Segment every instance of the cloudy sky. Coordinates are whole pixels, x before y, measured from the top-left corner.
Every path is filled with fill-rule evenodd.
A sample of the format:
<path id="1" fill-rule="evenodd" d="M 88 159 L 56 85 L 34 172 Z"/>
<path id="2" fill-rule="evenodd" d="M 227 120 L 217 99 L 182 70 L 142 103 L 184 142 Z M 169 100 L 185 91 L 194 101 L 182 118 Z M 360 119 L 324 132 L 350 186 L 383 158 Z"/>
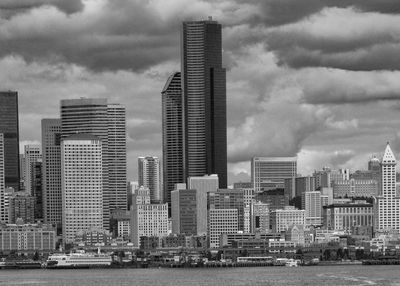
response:
<path id="1" fill-rule="evenodd" d="M 227 70 L 229 182 L 248 179 L 251 156 L 298 156 L 299 172 L 305 175 L 323 166 L 344 167 L 354 170 L 365 167 L 371 154 L 381 155 L 388 140 L 399 158 L 400 145 L 400 6 L 397 0 L 230 0 L 17 0 L 0 0 L 0 89 L 19 91 L 20 117 L 20 135 L 23 143 L 40 142 L 40 118 L 59 117 L 59 99 L 86 97 L 107 97 L 112 102 L 126 104 L 127 118 L 129 179 L 136 179 L 136 158 L 140 155 L 161 155 L 161 90 L 169 74 L 180 69 L 180 54 L 179 47 L 181 22 L 185 20 L 201 20 L 211 16 L 223 25 L 223 50 L 224 64 Z"/>

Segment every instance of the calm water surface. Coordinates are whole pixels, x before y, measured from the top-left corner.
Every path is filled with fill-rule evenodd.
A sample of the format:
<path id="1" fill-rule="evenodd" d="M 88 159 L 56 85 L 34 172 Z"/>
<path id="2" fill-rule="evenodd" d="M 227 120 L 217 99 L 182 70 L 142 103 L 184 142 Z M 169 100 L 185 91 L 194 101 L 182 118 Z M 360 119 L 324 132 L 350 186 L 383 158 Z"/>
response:
<path id="1" fill-rule="evenodd" d="M 0 285 L 63 285 L 80 286 L 127 285 L 131 286 L 136 285 L 140 286 L 155 285 L 212 285 L 219 286 L 226 285 L 230 286 L 243 285 L 269 285 L 273 286 L 288 285 L 321 285 L 325 286 L 342 285 L 400 285 L 400 266 L 317 266 L 313 267 L 301 267 L 297 268 L 279 267 L 234 268 L 212 269 L 114 269 L 74 270 L 0 270 Z"/>

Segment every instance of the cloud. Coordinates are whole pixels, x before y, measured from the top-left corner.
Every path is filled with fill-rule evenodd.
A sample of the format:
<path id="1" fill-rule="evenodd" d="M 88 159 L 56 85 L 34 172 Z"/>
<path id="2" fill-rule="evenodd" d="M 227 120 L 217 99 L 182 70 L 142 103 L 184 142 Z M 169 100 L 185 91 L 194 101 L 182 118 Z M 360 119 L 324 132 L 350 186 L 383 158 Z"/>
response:
<path id="1" fill-rule="evenodd" d="M 53 6 L 68 14 L 72 14 L 83 10 L 84 6 L 81 0 L 67 0 L 69 1 L 61 0 L 17 0 L 19 1 L 11 0 L 2 0 L 0 3 L 0 11 L 6 11 L 12 14 L 20 13 L 25 11 L 31 9 L 44 6 Z"/>
<path id="2" fill-rule="evenodd" d="M 381 70 L 386 69 L 391 70 L 400 68 L 400 62 L 395 55 L 400 52 L 400 16 L 396 14 L 384 14 L 373 12 L 362 12 L 352 7 L 348 8 L 325 8 L 319 12 L 306 18 L 299 22 L 289 24 L 270 29 L 268 40 L 268 48 L 276 53 L 281 64 L 287 65 L 295 68 L 308 67 L 330 67 L 351 70 Z"/>

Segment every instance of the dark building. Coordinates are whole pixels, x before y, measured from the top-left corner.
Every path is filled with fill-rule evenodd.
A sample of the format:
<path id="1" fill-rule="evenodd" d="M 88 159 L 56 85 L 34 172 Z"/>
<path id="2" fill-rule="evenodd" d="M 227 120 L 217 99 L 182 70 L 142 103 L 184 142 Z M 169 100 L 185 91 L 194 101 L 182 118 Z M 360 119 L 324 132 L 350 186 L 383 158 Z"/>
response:
<path id="1" fill-rule="evenodd" d="M 219 185 L 221 189 L 227 187 L 227 134 L 226 111 L 226 72 L 222 65 L 222 42 L 221 25 L 210 19 L 206 21 L 191 21 L 183 23 L 182 40 L 182 79 L 183 101 L 183 124 L 184 178 L 191 176 L 201 176 L 207 174 L 217 174 L 219 178 Z"/>
<path id="2" fill-rule="evenodd" d="M 197 209 L 196 190 L 186 189 L 178 189 L 171 192 L 172 218 L 172 232 L 176 234 L 197 235 Z"/>
<path id="3" fill-rule="evenodd" d="M 162 163 L 163 173 L 163 195 L 164 203 L 168 203 L 169 209 L 169 216 L 171 216 L 171 193 L 174 189 L 175 184 L 184 183 L 185 179 L 183 172 L 183 137 L 182 104 L 181 72 L 174 72 L 168 79 L 162 91 L 162 121 L 163 159 Z"/>
<path id="4" fill-rule="evenodd" d="M 15 192 L 9 199 L 9 223 L 13 224 L 17 222 L 18 219 L 22 219 L 24 223 L 34 223 L 35 221 L 34 217 L 35 211 L 35 198 L 29 194 L 25 192 Z"/>
<path id="5" fill-rule="evenodd" d="M 20 181 L 19 166 L 19 132 L 18 109 L 18 92 L 7 91 L 5 92 L 0 92 L 0 133 L 4 134 L 4 155 L 5 183 L 5 187 L 12 187 L 15 191 L 19 190 Z"/>
<path id="6" fill-rule="evenodd" d="M 35 220 L 43 220 L 43 199 L 42 178 L 42 161 L 43 160 L 39 159 L 37 161 L 32 163 L 31 174 L 31 185 L 32 195 L 35 199 L 35 210 L 34 214 Z"/>
<path id="7" fill-rule="evenodd" d="M 285 196 L 284 189 L 278 188 L 276 189 L 268 190 L 257 194 L 255 199 L 262 202 L 263 203 L 269 204 L 270 211 L 272 211 L 278 209 L 282 209 L 286 206 L 289 205 L 289 202 Z"/>

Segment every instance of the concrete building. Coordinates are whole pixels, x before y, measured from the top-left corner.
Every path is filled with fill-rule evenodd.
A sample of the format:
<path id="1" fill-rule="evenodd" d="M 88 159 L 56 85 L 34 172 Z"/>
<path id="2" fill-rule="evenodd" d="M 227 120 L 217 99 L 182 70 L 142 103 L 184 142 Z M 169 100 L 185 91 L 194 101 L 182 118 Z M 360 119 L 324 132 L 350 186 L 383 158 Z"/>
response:
<path id="1" fill-rule="evenodd" d="M 144 189 L 141 195 L 136 196 L 136 199 L 134 198 L 131 210 L 131 241 L 134 247 L 140 247 L 140 238 L 144 236 L 149 237 L 154 236 L 158 237 L 162 237 L 168 235 L 168 204 L 150 204 L 150 192 L 148 189 Z M 139 196 L 142 197 L 139 202 L 137 199 Z"/>
<path id="2" fill-rule="evenodd" d="M 226 189 L 219 189 L 215 192 L 207 192 L 207 210 L 209 211 L 213 209 L 237 209 L 238 225 L 237 230 L 244 231 L 245 218 L 244 207 L 244 195 L 242 190 Z"/>
<path id="3" fill-rule="evenodd" d="M 270 215 L 271 217 L 271 228 L 273 233 L 277 233 L 285 231 L 291 226 L 294 225 L 305 225 L 305 210 L 298 210 L 291 206 L 287 206 L 283 209 L 278 209 L 271 211 Z"/>
<path id="4" fill-rule="evenodd" d="M 239 229 L 238 228 L 238 209 L 208 209 L 208 233 L 207 235 L 209 239 L 209 248 L 218 248 L 220 245 L 220 238 L 221 234 L 237 233 Z"/>
<path id="5" fill-rule="evenodd" d="M 118 104 L 109 104 L 105 98 L 87 99 L 89 98 L 82 98 L 78 99 L 61 100 L 61 117 L 62 139 L 77 133 L 91 134 L 101 140 L 102 146 L 103 172 L 102 176 L 103 182 L 103 228 L 109 229 L 110 212 L 114 209 L 127 209 L 126 168 L 126 131 L 125 106 Z"/>
<path id="6" fill-rule="evenodd" d="M 255 194 L 255 200 L 256 200 L 269 205 L 270 210 L 281 209 L 285 208 L 284 207 L 289 205 L 289 202 L 285 196 L 284 191 L 284 189 L 280 188 L 277 189 L 274 189 Z"/>
<path id="7" fill-rule="evenodd" d="M 380 196 L 376 197 L 376 203 L 375 201 L 376 209 L 376 230 L 381 231 L 400 230 L 400 199 L 397 195 L 396 190 L 396 159 L 388 143 L 385 150 L 381 164 L 381 191 Z"/>
<path id="8" fill-rule="evenodd" d="M 189 21 L 183 23 L 181 42 L 182 64 L 183 119 L 184 178 L 198 176 L 202 176 L 206 174 L 217 174 L 219 178 L 219 188 L 227 188 L 227 132 L 226 109 L 226 72 L 222 65 L 222 44 L 221 25 L 210 19 L 205 21 Z"/>
<path id="9" fill-rule="evenodd" d="M 304 192 L 302 196 L 302 207 L 305 211 L 305 215 L 306 225 L 310 225 L 317 226 L 322 225 L 322 209 L 321 202 L 322 204 L 321 196 L 321 192 L 319 191 L 315 191 L 311 192 Z"/>
<path id="10" fill-rule="evenodd" d="M 324 207 L 324 211 L 323 213 L 327 228 L 331 230 L 343 230 L 350 231 L 356 227 L 370 226 L 374 226 L 374 212 L 373 205 L 369 204 L 364 201 L 360 203 L 332 204 Z"/>
<path id="11" fill-rule="evenodd" d="M 24 223 L 30 224 L 35 223 L 35 198 L 26 192 L 14 192 L 9 198 L 9 223 L 12 224 L 16 223 L 18 219 L 22 219 Z"/>
<path id="12" fill-rule="evenodd" d="M 7 253 L 12 251 L 23 252 L 29 252 L 33 253 L 37 251 L 40 252 L 51 252 L 55 250 L 56 246 L 56 230 L 53 226 L 49 225 L 41 224 L 23 224 L 20 219 L 16 224 L 0 224 L 0 251 Z"/>
<path id="13" fill-rule="evenodd" d="M 160 161 L 158 157 L 150 156 L 144 157 L 138 157 L 138 178 L 139 186 L 143 186 L 150 189 L 150 198 L 152 203 L 160 203 L 162 194 L 161 195 L 160 166 Z"/>
<path id="14" fill-rule="evenodd" d="M 112 236 L 111 235 L 107 230 L 95 228 L 91 228 L 84 230 L 80 230 L 76 232 L 74 240 L 74 244 L 80 245 L 91 246 L 106 245 L 110 245 L 111 243 Z"/>
<path id="15" fill-rule="evenodd" d="M 181 72 L 174 72 L 168 79 L 161 93 L 162 95 L 162 124 L 163 158 L 162 162 L 163 170 L 163 197 L 164 203 L 168 203 L 169 207 L 171 206 L 171 193 L 174 189 L 175 184 L 183 183 L 187 180 L 184 176 L 183 163 L 183 111 L 182 107 L 183 99 L 182 95 L 181 76 Z"/>
<path id="16" fill-rule="evenodd" d="M 64 138 L 61 143 L 61 163 L 62 185 L 62 207 L 63 211 L 62 223 L 63 243 L 72 243 L 75 239 L 75 232 L 92 228 L 102 229 L 103 225 L 103 163 L 102 144 L 100 139 L 90 134 L 77 134 Z"/>
<path id="17" fill-rule="evenodd" d="M 25 188 L 23 189 L 28 193 L 32 194 L 32 168 L 34 163 L 42 159 L 41 149 L 41 145 L 25 145 L 24 148 L 24 159 L 25 167 L 24 165 L 25 170 L 23 179 Z"/>
<path id="18" fill-rule="evenodd" d="M 19 131 L 18 108 L 18 93 L 14 91 L 0 91 L 0 133 L 3 134 L 4 158 L 4 167 L 5 187 L 12 187 L 15 191 L 19 191 L 20 180 L 19 167 Z"/>
<path id="19" fill-rule="evenodd" d="M 203 175 L 205 176 L 193 177 L 188 177 L 188 189 L 196 190 L 196 208 L 197 212 L 196 216 L 197 220 L 196 224 L 197 226 L 197 235 L 201 236 L 207 234 L 207 193 L 212 192 L 217 192 L 219 184 L 219 180 L 218 175 Z"/>
<path id="20" fill-rule="evenodd" d="M 347 197 L 373 197 L 378 195 L 379 191 L 379 186 L 378 181 L 374 180 L 357 180 L 353 178 L 349 180 L 337 180 L 332 183 L 333 192 L 334 198 Z"/>
<path id="21" fill-rule="evenodd" d="M 197 205 L 196 196 L 197 190 L 190 189 L 186 189 L 186 184 L 176 184 L 175 189 L 171 194 L 171 199 L 172 207 L 171 205 L 172 215 L 172 233 L 174 234 L 197 235 Z"/>
<path id="22" fill-rule="evenodd" d="M 116 209 L 111 212 L 110 230 L 113 236 L 114 237 L 118 237 L 123 239 L 124 240 L 128 241 L 131 237 L 130 233 L 130 225 L 131 215 L 130 211 L 126 210 L 122 210 Z"/>
<path id="23" fill-rule="evenodd" d="M 251 163 L 251 177 L 255 193 L 258 193 L 267 190 L 279 188 L 284 188 L 285 180 L 291 178 L 295 178 L 297 174 L 297 157 L 253 157 Z"/>
<path id="24" fill-rule="evenodd" d="M 48 224 L 56 225 L 57 231 L 61 233 L 62 225 L 62 205 L 61 182 L 61 119 L 42 119 L 41 123 L 42 141 L 42 155 L 43 159 L 42 168 L 43 209 L 43 214 L 44 222 Z"/>

